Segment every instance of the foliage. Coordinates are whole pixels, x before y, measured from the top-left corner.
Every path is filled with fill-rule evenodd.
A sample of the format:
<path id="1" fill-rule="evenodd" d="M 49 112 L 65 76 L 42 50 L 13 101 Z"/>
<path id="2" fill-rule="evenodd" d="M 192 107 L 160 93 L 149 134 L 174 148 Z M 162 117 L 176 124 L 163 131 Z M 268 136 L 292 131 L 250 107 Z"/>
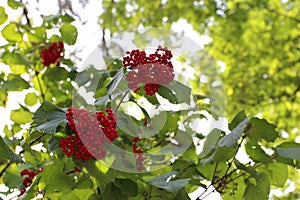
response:
<path id="1" fill-rule="evenodd" d="M 198 195 L 198 199 L 205 199 L 212 191 L 216 191 L 225 199 L 268 199 L 272 188 L 286 187 L 289 179 L 296 179 L 300 165 L 300 144 L 296 143 L 292 134 L 289 142 L 281 137 L 280 130 L 285 127 L 288 132 L 296 127 L 299 114 L 297 107 L 299 91 L 298 48 L 293 41 L 298 41 L 299 33 L 295 28 L 297 24 L 297 1 L 282 3 L 275 1 L 254 1 L 250 3 L 237 1 L 205 1 L 193 5 L 191 1 L 167 2 L 154 1 L 153 5 L 143 1 L 127 1 L 134 5 L 142 5 L 127 14 L 126 1 L 103 1 L 104 11 L 100 17 L 104 29 L 109 29 L 112 33 L 125 30 L 131 25 L 169 26 L 181 17 L 196 25 L 201 19 L 203 23 L 195 28 L 199 32 L 209 31 L 213 40 L 208 49 L 215 58 L 223 60 L 227 66 L 224 76 L 227 91 L 229 116 L 233 118 L 228 125 L 231 133 L 225 134 L 222 130 L 214 129 L 206 136 L 202 152 L 195 151 L 199 148 L 192 140 L 204 140 L 202 136 L 191 129 L 188 122 L 204 117 L 195 113 L 191 116 L 190 111 L 199 110 L 211 112 L 210 105 L 198 103 L 193 97 L 206 98 L 193 93 L 199 87 L 192 84 L 191 88 L 177 80 L 173 80 L 167 84 L 161 84 L 155 95 L 147 95 L 143 89 L 134 92 L 126 87 L 126 76 L 131 69 L 124 68 L 121 58 L 109 63 L 107 69 L 99 70 L 91 66 L 83 72 L 74 67 L 76 63 L 62 52 L 46 67 L 41 58 L 41 51 L 58 42 L 63 42 L 67 45 L 75 45 L 78 34 L 73 17 L 65 13 L 53 16 L 44 16 L 42 26 L 32 27 L 25 4 L 19 1 L 9 0 L 8 5 L 13 9 L 22 8 L 24 20 L 9 22 L 4 8 L 0 7 L 0 24 L 4 24 L 1 34 L 7 43 L 0 47 L 1 61 L 11 69 L 0 74 L 0 106 L 6 107 L 9 93 L 18 92 L 25 94 L 25 100 L 21 103 L 19 108 L 11 112 L 12 126 L 5 126 L 4 131 L 5 135 L 0 138 L 0 182 L 12 189 L 20 190 L 15 196 L 24 199 L 32 199 L 36 196 L 45 199 L 148 199 L 189 199 L 189 194 L 201 186 L 205 191 Z M 68 157 L 62 152 L 60 140 L 80 133 L 70 127 L 70 120 L 66 115 L 72 105 L 91 111 L 103 111 L 109 108 L 114 109 L 113 121 L 117 124 L 115 128 L 118 132 L 118 137 L 106 142 L 103 147 L 108 152 L 106 157 L 98 160 L 94 158 L 83 160 L 73 155 Z M 151 114 L 147 108 L 140 104 L 139 100 L 143 99 L 156 108 L 161 104 L 160 97 L 175 105 L 180 103 L 189 105 L 193 101 L 195 106 L 190 110 L 167 110 L 156 115 Z M 130 116 L 122 104 L 136 105 L 135 109 L 141 112 L 142 120 Z M 79 92 L 79 88 L 87 92 L 93 91 L 96 99 L 91 106 Z M 32 183 L 28 185 L 21 176 L 25 169 L 40 172 L 31 176 Z M 237 154 L 244 149 L 251 162 L 244 164 L 239 160 Z M 32 147 L 38 143 L 44 147 L 39 152 Z M 105 133 L 106 124 L 101 122 L 99 128 Z M 266 119 L 251 116 L 260 112 Z M 247 115 L 245 111 L 235 112 L 243 107 L 252 115 Z M 214 17 L 213 25 L 209 25 L 208 18 Z M 167 23 L 161 24 L 163 17 L 167 17 Z M 289 198 L 297 198 L 297 194 L 289 194 Z M 74 114 L 73 123 L 80 123 Z M 291 31 L 283 35 L 283 28 Z M 139 138 L 142 132 L 148 138 Z M 112 145 L 122 150 L 110 149 Z M 183 16 L 173 15 L 180 11 Z M 284 43 L 283 54 L 280 47 Z M 277 88 L 284 84 L 286 88 Z M 113 156 L 120 152 L 120 157 Z M 48 30 L 56 30 L 55 34 Z M 283 101 L 290 98 L 290 102 Z M 273 112 L 268 112 L 272 108 Z"/>

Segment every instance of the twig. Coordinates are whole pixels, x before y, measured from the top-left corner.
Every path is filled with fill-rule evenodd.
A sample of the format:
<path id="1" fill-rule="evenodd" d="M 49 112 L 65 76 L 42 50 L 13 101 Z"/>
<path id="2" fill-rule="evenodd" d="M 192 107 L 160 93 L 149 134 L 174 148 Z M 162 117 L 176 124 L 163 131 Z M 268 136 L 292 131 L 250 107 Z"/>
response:
<path id="1" fill-rule="evenodd" d="M 44 133 L 29 143 L 30 147 L 31 146 L 36 142 L 40 140 L 45 134 Z M 19 154 L 25 153 L 24 152 L 25 150 L 24 149 L 20 151 Z"/>
<path id="2" fill-rule="evenodd" d="M 274 154 L 268 159 L 258 164 L 249 170 L 253 170 L 256 169 L 269 162 L 276 158 L 278 156 L 277 152 L 276 154 Z M 239 178 L 247 174 L 248 173 L 250 172 L 245 172 L 232 179 L 228 182 L 226 183 L 230 183 Z"/>
<path id="3" fill-rule="evenodd" d="M 125 93 L 116 107 L 114 111 L 116 112 L 119 108 L 121 104 L 127 95 L 130 91 L 131 90 L 127 90 Z"/>
<path id="4" fill-rule="evenodd" d="M 211 193 L 215 192 L 215 189 L 211 191 L 206 195 L 202 198 L 202 200 L 209 196 Z M 200 198 L 199 200 L 201 200 Z M 197 200 L 198 200 L 198 199 L 197 198 Z"/>
<path id="5" fill-rule="evenodd" d="M 35 73 L 37 80 L 41 95 L 41 96 L 43 100 L 44 102 L 45 100 L 45 96 L 44 92 L 42 88 L 41 82 L 39 76 L 39 72 L 36 71 Z"/>
<path id="6" fill-rule="evenodd" d="M 4 173 L 8 168 L 11 164 L 11 162 L 8 162 L 5 167 L 1 170 L 0 175 L 1 178 Z"/>

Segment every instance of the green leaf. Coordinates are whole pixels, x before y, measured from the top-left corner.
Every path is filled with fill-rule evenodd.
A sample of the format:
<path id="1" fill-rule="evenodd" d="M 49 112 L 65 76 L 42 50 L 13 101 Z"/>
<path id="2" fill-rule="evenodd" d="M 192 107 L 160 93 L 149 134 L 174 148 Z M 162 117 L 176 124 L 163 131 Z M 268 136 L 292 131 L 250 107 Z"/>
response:
<path id="1" fill-rule="evenodd" d="M 225 146 L 223 147 L 219 147 L 216 151 L 214 155 L 214 161 L 216 162 L 221 161 L 225 161 L 229 160 L 229 159 L 234 157 L 236 150 L 236 148 L 231 147 L 227 147 Z"/>
<path id="2" fill-rule="evenodd" d="M 217 143 L 222 133 L 223 132 L 217 129 L 213 129 L 206 138 L 206 140 L 205 140 L 203 149 L 199 156 L 199 158 L 202 158 L 209 154 L 213 149 L 216 145 L 217 147 Z"/>
<path id="3" fill-rule="evenodd" d="M 259 200 L 264 200 L 268 199 L 270 188 L 270 182 L 268 176 L 264 173 L 258 173 L 258 174 L 254 176 L 255 180 L 255 183 L 249 182 L 246 187 L 243 199 L 246 200 L 254 200 L 252 199 Z"/>
<path id="4" fill-rule="evenodd" d="M 10 74 L 7 79 L 4 83 L 2 83 L 1 89 L 9 91 L 21 91 L 30 87 L 29 83 L 27 82 L 22 78 L 18 75 L 16 75 Z"/>
<path id="5" fill-rule="evenodd" d="M 8 6 L 12 8 L 13 9 L 17 9 L 19 7 L 23 6 L 22 2 L 14 0 L 8 0 L 7 2 Z"/>
<path id="6" fill-rule="evenodd" d="M 173 171 L 159 176 L 155 178 L 148 180 L 148 182 L 149 182 L 155 186 L 159 188 L 165 189 L 167 191 L 172 193 L 176 193 L 188 183 L 190 179 L 179 179 L 172 181 L 167 181 L 167 179 L 168 179 L 178 173 L 176 172 L 178 171 Z"/>
<path id="7" fill-rule="evenodd" d="M 276 151 L 278 154 L 279 155 L 285 158 L 293 159 L 296 160 L 300 160 L 300 144 L 292 142 L 285 142 L 276 147 Z"/>
<path id="8" fill-rule="evenodd" d="M 267 171 L 266 169 L 265 172 L 269 173 L 270 181 L 272 186 L 273 185 L 279 187 L 284 187 L 285 184 L 288 177 L 288 169 L 287 165 L 280 163 L 269 163 L 265 166 L 267 167 Z"/>
<path id="9" fill-rule="evenodd" d="M 14 122 L 18 124 L 24 124 L 28 123 L 32 121 L 32 113 L 26 108 L 22 106 L 17 110 L 12 110 L 10 115 L 10 119 Z"/>
<path id="10" fill-rule="evenodd" d="M 2 35 L 6 40 L 16 42 L 20 42 L 22 39 L 22 35 L 18 29 L 17 25 L 15 23 L 11 23 L 7 25 L 2 29 Z"/>
<path id="11" fill-rule="evenodd" d="M 76 27 L 68 23 L 67 23 L 63 25 L 62 25 L 59 30 L 61 34 L 63 41 L 70 45 L 71 45 L 75 44 L 77 37 L 78 33 Z"/>
<path id="12" fill-rule="evenodd" d="M 227 184 L 225 190 L 224 188 L 222 195 L 221 193 L 222 200 L 239 200 L 243 199 L 243 196 L 246 186 L 244 177 L 241 177 L 237 179 L 233 182 L 229 182 L 231 183 Z M 235 173 L 232 175 L 237 176 L 239 175 Z"/>
<path id="13" fill-rule="evenodd" d="M 111 181 L 109 184 L 107 184 L 103 192 L 102 196 L 102 200 L 117 200 L 124 199 L 124 196 L 121 189 L 113 184 Z"/>
<path id="14" fill-rule="evenodd" d="M 116 115 L 118 119 L 118 127 L 123 131 L 128 134 L 132 135 L 132 136 L 136 135 L 140 133 L 140 127 L 133 122 L 130 117 L 123 112 L 122 111 L 118 111 L 116 114 Z"/>
<path id="15" fill-rule="evenodd" d="M 178 100 L 179 103 L 185 103 L 189 105 L 190 103 L 191 88 L 184 85 L 178 81 L 174 80 L 173 81 L 166 85 L 163 86 L 173 91 L 176 94 L 174 94 Z M 173 96 L 172 95 L 172 100 L 174 100 Z"/>
<path id="16" fill-rule="evenodd" d="M 20 171 L 17 165 L 15 164 L 11 164 L 3 176 L 3 181 L 7 187 L 11 188 L 22 187 L 23 183 L 22 185 L 23 178 L 20 175 Z"/>
<path id="17" fill-rule="evenodd" d="M 243 134 L 244 130 L 248 124 L 249 121 L 248 118 L 246 118 L 233 129 L 232 132 L 222 138 L 218 143 L 220 147 L 226 146 L 227 147 L 234 147 L 237 143 L 237 142 L 241 136 Z"/>
<path id="18" fill-rule="evenodd" d="M 36 27 L 38 28 L 33 28 L 27 33 L 29 41 L 36 43 L 40 43 L 45 42 L 47 36 L 46 31 L 47 30 L 43 27 Z"/>
<path id="19" fill-rule="evenodd" d="M 118 97 L 122 95 L 124 95 L 124 91 L 120 91 L 122 92 L 114 93 L 116 94 L 107 95 L 97 98 L 95 102 L 95 105 L 105 105 L 103 106 L 108 105 L 106 104 L 114 100 Z M 127 92 L 126 90 L 125 92 Z"/>
<path id="20" fill-rule="evenodd" d="M 60 146 L 59 145 L 60 139 L 56 137 L 55 137 L 52 135 L 49 140 L 48 147 L 49 151 L 54 153 L 60 150 Z"/>
<path id="21" fill-rule="evenodd" d="M 247 116 L 244 110 L 241 111 L 237 114 L 229 125 L 229 129 L 232 130 L 246 118 Z"/>
<path id="22" fill-rule="evenodd" d="M 86 174 L 84 174 L 84 175 L 80 177 L 78 181 L 73 185 L 72 184 L 72 188 L 80 189 L 93 188 L 93 183 L 91 179 L 91 177 Z M 72 166 L 74 166 L 74 163 L 72 163 Z"/>
<path id="23" fill-rule="evenodd" d="M 165 189 L 167 191 L 172 193 L 176 193 L 181 189 L 187 185 L 190 179 L 180 179 L 176 180 L 167 182 L 151 182 L 153 185 L 159 188 Z"/>
<path id="24" fill-rule="evenodd" d="M 130 179 L 117 179 L 114 181 L 114 185 L 115 185 L 121 189 L 122 193 L 126 195 L 126 197 L 135 196 L 138 194 L 138 187 L 136 183 Z"/>
<path id="25" fill-rule="evenodd" d="M 123 68 L 119 68 L 121 69 L 117 70 L 117 72 L 111 79 L 105 87 L 106 87 L 108 91 L 107 91 L 110 96 L 118 86 L 123 78 L 124 76 L 124 70 Z"/>
<path id="26" fill-rule="evenodd" d="M 158 90 L 158 94 L 164 98 L 169 100 L 169 102 L 173 104 L 177 104 L 180 103 L 175 93 L 176 92 L 174 92 L 170 89 L 169 88 L 162 85 L 160 85 L 160 88 Z"/>
<path id="27" fill-rule="evenodd" d="M 31 106 L 35 105 L 37 103 L 38 97 L 35 93 L 31 92 L 33 93 L 27 93 L 25 99 L 25 104 Z"/>
<path id="28" fill-rule="evenodd" d="M 5 9 L 4 8 L 0 6 L 0 25 L 4 23 L 7 19 L 7 14 L 5 13 Z"/>
<path id="29" fill-rule="evenodd" d="M 176 200 L 190 200 L 190 199 L 187 192 L 183 189 L 181 189 L 181 191 L 180 189 L 178 193 L 177 193 L 175 198 L 173 199 Z"/>
<path id="30" fill-rule="evenodd" d="M 65 15 L 64 13 L 61 17 L 63 23 L 64 22 L 70 23 L 74 21 L 74 18 L 69 15 L 65 13 Z"/>
<path id="31" fill-rule="evenodd" d="M 60 200 L 88 200 L 90 195 L 91 195 L 95 192 L 91 189 L 75 189 L 63 195 L 58 199 Z"/>
<path id="32" fill-rule="evenodd" d="M 8 95 L 7 91 L 1 90 L 0 91 L 0 106 L 5 107 L 7 102 Z"/>
<path id="33" fill-rule="evenodd" d="M 169 178 L 177 174 L 179 172 L 175 171 L 171 171 L 171 172 L 166 173 L 156 177 L 149 180 L 147 181 L 150 182 L 166 182 L 168 179 Z"/>
<path id="34" fill-rule="evenodd" d="M 18 163 L 23 162 L 21 158 L 11 150 L 7 143 L 4 141 L 2 137 L 0 137 L 0 161 L 4 161 L 9 160 L 10 162 L 14 162 Z"/>
<path id="35" fill-rule="evenodd" d="M 36 130 L 40 130 L 45 132 L 50 133 L 56 132 L 57 127 L 62 123 L 64 122 L 66 123 L 67 121 L 65 115 L 65 111 L 48 101 L 44 101 L 37 111 L 34 114 L 33 119 L 34 121 L 32 125 Z"/>
<path id="36" fill-rule="evenodd" d="M 63 172 L 64 162 L 63 162 L 59 160 L 55 160 L 52 165 L 48 165 L 47 167 L 44 167 L 44 171 L 40 174 L 41 177 L 38 185 L 41 189 L 45 191 L 46 194 L 50 196 L 52 192 L 53 193 L 65 193 L 65 195 L 67 191 L 70 191 L 70 187 L 73 183 L 72 179 Z"/>
<path id="37" fill-rule="evenodd" d="M 114 180 L 116 174 L 112 173 L 114 171 L 110 169 L 109 169 L 107 165 L 102 162 L 103 161 L 98 160 L 96 161 L 91 159 L 85 163 L 84 164 L 84 165 L 88 171 L 89 175 L 93 177 L 97 180 L 102 180 L 98 183 L 101 185 L 99 186 L 104 188 L 107 184 L 113 180 Z"/>
<path id="38" fill-rule="evenodd" d="M 212 180 L 214 174 L 214 170 L 217 166 L 216 172 L 217 170 L 218 174 L 219 174 L 223 175 L 225 172 L 228 166 L 226 163 L 227 162 L 212 162 L 214 163 L 210 163 L 198 164 L 196 168 L 198 172 L 200 172 L 204 178 L 205 177 L 208 180 Z"/>
<path id="39" fill-rule="evenodd" d="M 245 148 L 246 152 L 252 160 L 258 162 L 262 162 L 268 159 L 269 159 L 269 157 L 264 151 L 261 147 L 262 146 L 256 143 L 251 140 L 248 140 L 246 144 L 245 143 Z"/>
<path id="40" fill-rule="evenodd" d="M 250 122 L 252 126 L 250 130 L 249 138 L 253 140 L 255 140 L 259 141 L 262 139 L 263 139 L 269 142 L 274 142 L 275 140 L 279 135 L 279 134 L 275 129 L 276 127 L 272 124 L 268 123 L 265 119 L 253 118 L 250 121 Z"/>
<path id="41" fill-rule="evenodd" d="M 137 104 L 140 108 L 144 115 L 148 125 L 149 124 L 151 123 L 151 119 L 148 113 L 143 107 L 138 104 Z"/>

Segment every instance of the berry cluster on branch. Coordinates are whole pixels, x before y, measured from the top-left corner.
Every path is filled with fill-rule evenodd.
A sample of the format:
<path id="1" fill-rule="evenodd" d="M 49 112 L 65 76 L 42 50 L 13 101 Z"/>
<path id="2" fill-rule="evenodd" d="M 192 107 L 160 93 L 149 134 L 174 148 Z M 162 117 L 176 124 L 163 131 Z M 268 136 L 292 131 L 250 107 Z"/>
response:
<path id="1" fill-rule="evenodd" d="M 52 43 L 48 49 L 42 49 L 40 53 L 41 53 L 41 60 L 43 65 L 45 66 L 49 66 L 50 64 L 54 64 L 58 66 L 60 64 L 60 60 L 59 59 L 63 57 L 64 45 L 64 44 L 61 40 L 60 42 L 56 42 Z"/>
<path id="2" fill-rule="evenodd" d="M 76 107 L 68 108 L 68 112 L 66 114 L 66 118 L 68 121 L 68 126 L 73 134 L 66 138 L 62 138 L 59 144 L 64 154 L 69 157 L 75 155 L 78 159 L 87 160 L 92 158 L 101 159 L 106 156 L 106 151 L 104 148 L 105 143 L 109 143 L 118 138 L 118 131 L 116 130 L 117 120 L 114 112 L 110 109 L 106 108 L 106 113 L 103 111 L 95 112 L 92 116 L 88 110 L 82 109 L 77 109 Z"/>
<path id="3" fill-rule="evenodd" d="M 33 179 L 35 176 L 43 171 L 43 168 L 41 168 L 36 172 L 33 170 L 31 170 L 25 169 L 20 172 L 20 174 L 23 178 L 24 175 L 25 177 L 23 181 L 23 185 L 24 187 L 20 189 L 20 195 L 22 195 L 26 192 L 26 188 L 27 188 L 32 184 L 33 180 Z"/>
<path id="4" fill-rule="evenodd" d="M 147 56 L 145 51 L 138 50 L 134 50 L 126 52 L 127 56 L 123 57 L 123 66 L 129 71 L 126 77 L 126 81 L 128 82 L 128 87 L 136 92 L 143 86 L 145 93 L 150 96 L 154 95 L 157 92 L 161 85 L 170 83 L 174 78 L 174 74 L 173 65 L 170 58 L 174 57 L 169 49 L 159 46 L 154 53 Z"/>

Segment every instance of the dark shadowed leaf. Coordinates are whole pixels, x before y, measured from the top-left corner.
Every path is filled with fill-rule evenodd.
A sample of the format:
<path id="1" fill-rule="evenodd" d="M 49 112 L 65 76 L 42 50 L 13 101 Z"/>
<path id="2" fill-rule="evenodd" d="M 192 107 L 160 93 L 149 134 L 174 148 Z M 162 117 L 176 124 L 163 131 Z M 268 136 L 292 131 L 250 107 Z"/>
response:
<path id="1" fill-rule="evenodd" d="M 21 158 L 12 151 L 8 145 L 3 139 L 4 138 L 0 137 L 0 161 L 4 161 L 9 160 L 11 162 L 17 162 L 15 163 L 23 162 Z"/>
<path id="2" fill-rule="evenodd" d="M 56 128 L 62 123 L 67 121 L 65 115 L 65 111 L 48 101 L 44 101 L 37 111 L 35 113 L 33 117 L 34 123 L 33 121 L 32 127 L 36 128 L 35 129 L 50 133 L 56 132 Z"/>

